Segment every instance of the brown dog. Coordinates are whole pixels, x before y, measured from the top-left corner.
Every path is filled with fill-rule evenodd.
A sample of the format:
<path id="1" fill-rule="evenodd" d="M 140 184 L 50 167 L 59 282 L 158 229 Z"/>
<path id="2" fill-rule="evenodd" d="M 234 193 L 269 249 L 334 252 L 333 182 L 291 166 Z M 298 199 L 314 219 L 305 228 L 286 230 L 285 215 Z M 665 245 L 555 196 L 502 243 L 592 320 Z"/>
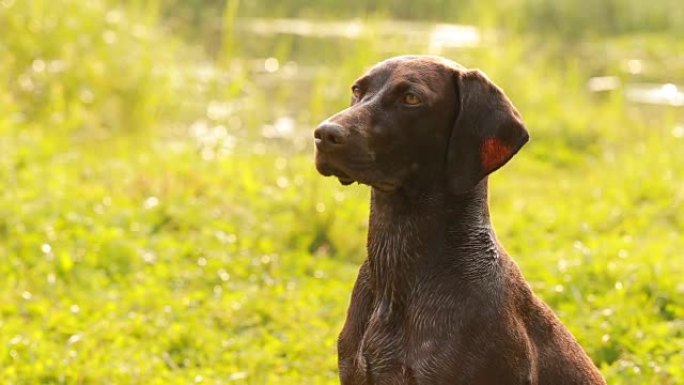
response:
<path id="1" fill-rule="evenodd" d="M 498 243 L 490 223 L 487 200 L 487 175 L 505 164 L 529 139 L 520 117 L 504 93 L 479 71 L 467 70 L 450 61 L 431 56 L 404 56 L 383 61 L 354 83 L 352 106 L 326 120 L 315 130 L 316 168 L 324 175 L 335 175 L 344 185 L 355 181 L 372 186 L 371 210 L 368 240 L 368 257 L 361 267 L 338 345 L 340 378 L 343 385 L 378 384 L 497 384 L 605 384 L 597 368 L 549 308 L 534 295 L 515 264 Z"/>

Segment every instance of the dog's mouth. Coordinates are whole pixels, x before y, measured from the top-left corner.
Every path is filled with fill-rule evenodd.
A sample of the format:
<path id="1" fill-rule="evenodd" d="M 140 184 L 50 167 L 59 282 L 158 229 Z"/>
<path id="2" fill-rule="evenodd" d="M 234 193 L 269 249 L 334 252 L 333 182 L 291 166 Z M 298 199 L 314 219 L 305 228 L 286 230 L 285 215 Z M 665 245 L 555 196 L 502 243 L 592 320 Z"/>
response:
<path id="1" fill-rule="evenodd" d="M 327 173 L 323 172 L 320 173 L 326 176 L 332 176 L 336 177 L 341 184 L 345 186 L 346 186 L 358 181 L 350 176 L 349 174 L 343 171 L 338 168 L 328 168 Z"/>
<path id="2" fill-rule="evenodd" d="M 338 167 L 331 166 L 328 162 L 324 162 L 317 158 L 316 167 L 320 174 L 324 176 L 333 176 L 337 178 L 342 185 L 349 185 L 357 181 L 344 171 L 343 171 Z"/>
<path id="3" fill-rule="evenodd" d="M 345 186 L 349 185 L 355 182 L 355 180 L 347 175 L 343 173 L 336 173 L 335 175 L 340 183 Z"/>
<path id="4" fill-rule="evenodd" d="M 368 185 L 382 192 L 391 192 L 395 191 L 400 187 L 401 183 L 400 179 L 392 177 L 379 169 L 373 156 L 363 153 L 358 153 L 353 156 L 349 155 L 344 156 L 323 152 L 316 149 L 315 154 L 315 166 L 319 173 L 324 176 L 333 176 L 337 178 L 341 185 L 346 186 L 356 183 Z"/>
<path id="5" fill-rule="evenodd" d="M 372 180 L 376 178 L 369 178 L 363 175 L 359 175 L 355 177 L 351 176 L 348 171 L 344 170 L 339 167 L 334 166 L 327 162 L 322 161 L 321 159 L 317 159 L 316 164 L 317 170 L 324 176 L 335 176 L 341 184 L 345 186 L 355 183 L 364 184 L 372 187 L 383 192 L 394 192 L 399 186 L 399 184 L 394 182 L 388 181 Z"/>
<path id="6" fill-rule="evenodd" d="M 367 181 L 363 178 L 354 179 L 343 172 L 337 172 L 333 174 L 338 180 L 342 185 L 346 186 L 351 184 L 355 182 L 359 184 L 364 184 L 372 187 L 383 192 L 392 192 L 396 190 L 398 186 L 394 183 L 378 181 Z"/>

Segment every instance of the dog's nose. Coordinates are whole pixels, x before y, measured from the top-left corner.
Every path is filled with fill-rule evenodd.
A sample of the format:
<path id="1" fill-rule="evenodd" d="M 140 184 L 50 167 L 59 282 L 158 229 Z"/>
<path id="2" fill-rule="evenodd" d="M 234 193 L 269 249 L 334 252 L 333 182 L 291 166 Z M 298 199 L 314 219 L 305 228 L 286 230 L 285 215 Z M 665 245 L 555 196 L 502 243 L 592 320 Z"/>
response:
<path id="1" fill-rule="evenodd" d="M 346 134 L 344 127 L 338 124 L 327 122 L 317 127 L 314 132 L 315 144 L 318 149 L 332 148 L 343 144 Z"/>

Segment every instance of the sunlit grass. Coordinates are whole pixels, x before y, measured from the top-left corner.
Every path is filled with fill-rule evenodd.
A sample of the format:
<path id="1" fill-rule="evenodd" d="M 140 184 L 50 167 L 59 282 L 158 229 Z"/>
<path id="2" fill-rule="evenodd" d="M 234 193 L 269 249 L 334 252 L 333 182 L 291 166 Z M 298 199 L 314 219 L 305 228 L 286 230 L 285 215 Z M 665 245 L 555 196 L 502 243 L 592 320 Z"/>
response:
<path id="1" fill-rule="evenodd" d="M 318 176 L 311 161 L 310 129 L 321 119 L 346 106 L 349 83 L 374 61 L 407 51 L 401 38 L 309 41 L 289 36 L 259 39 L 225 32 L 215 62 L 178 36 L 165 34 L 161 5 L 139 1 L 113 5 L 107 1 L 14 2 L 0 2 L 0 275 L 0 382 L 11 384 L 184 384 L 191 383 L 298 384 L 337 383 L 335 345 L 358 264 L 364 257 L 368 189 L 361 186 L 340 187 L 335 180 Z M 492 217 L 499 237 L 537 291 L 554 309 L 595 359 L 610 384 L 674 384 L 684 382 L 684 288 L 679 277 L 684 276 L 684 188 L 684 131 L 680 109 L 629 105 L 619 93 L 600 96 L 587 93 L 587 78 L 610 73 L 628 82 L 638 76 L 627 72 L 623 63 L 638 56 L 656 70 L 667 63 L 667 35 L 611 39 L 610 60 L 600 55 L 602 42 L 573 45 L 577 55 L 567 55 L 553 42 L 541 43 L 535 35 L 495 35 L 485 46 L 456 49 L 421 48 L 482 69 L 508 93 L 523 114 L 533 139 L 512 162 L 491 178 Z M 674 60 L 665 79 L 658 70 L 639 75 L 638 79 L 677 82 L 684 77 L 683 67 Z M 230 8 L 219 18 L 230 28 L 236 16 Z"/>

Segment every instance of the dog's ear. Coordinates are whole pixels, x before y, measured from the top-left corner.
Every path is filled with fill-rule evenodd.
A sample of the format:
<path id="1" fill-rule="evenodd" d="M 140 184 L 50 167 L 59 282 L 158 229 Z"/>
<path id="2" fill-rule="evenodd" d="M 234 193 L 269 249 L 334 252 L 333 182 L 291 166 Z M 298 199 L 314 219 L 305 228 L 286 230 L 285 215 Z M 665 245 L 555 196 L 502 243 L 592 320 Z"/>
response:
<path id="1" fill-rule="evenodd" d="M 446 166 L 448 182 L 452 191 L 459 194 L 468 191 L 478 184 L 483 178 L 509 161 L 529 139 L 529 135 L 522 122 L 519 114 L 502 90 L 494 84 L 480 70 L 454 70 L 455 85 L 459 100 L 458 113 L 452 130 L 448 149 Z"/>

